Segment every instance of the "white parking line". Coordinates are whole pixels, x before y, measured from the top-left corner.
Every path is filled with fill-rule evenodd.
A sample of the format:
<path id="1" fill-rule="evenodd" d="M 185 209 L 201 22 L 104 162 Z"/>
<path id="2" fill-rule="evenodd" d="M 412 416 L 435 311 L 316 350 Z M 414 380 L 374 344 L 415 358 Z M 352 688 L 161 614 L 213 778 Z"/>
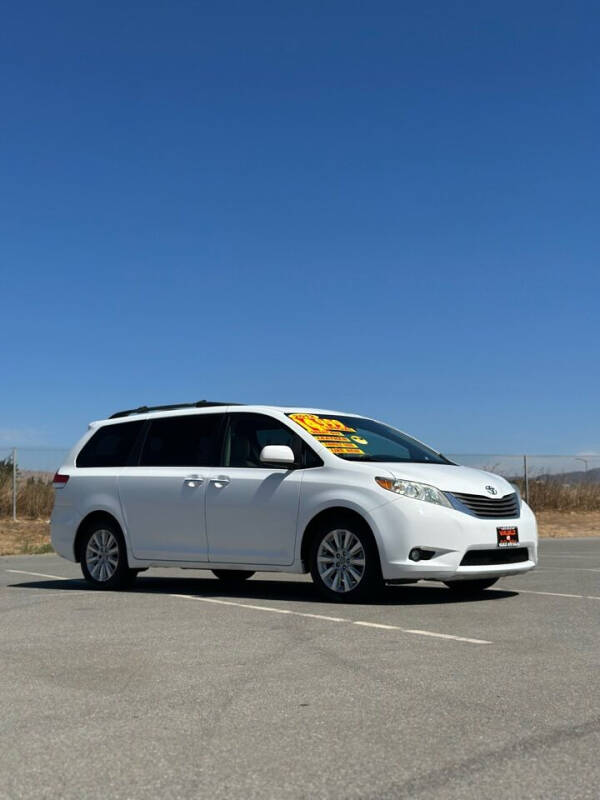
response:
<path id="1" fill-rule="evenodd" d="M 10 573 L 14 573 L 28 575 L 53 579 L 60 580 L 71 580 L 72 578 L 61 576 L 52 575 L 35 572 L 11 569 L 6 569 L 5 571 Z"/>
<path id="2" fill-rule="evenodd" d="M 538 566 L 535 571 L 585 571 L 600 572 L 600 568 L 580 567 L 567 567 L 569 566 L 558 567 Z"/>
<path id="3" fill-rule="evenodd" d="M 589 555 L 584 553 L 580 554 L 564 553 L 543 553 L 541 557 L 545 560 L 549 558 L 563 558 L 580 559 L 584 559 L 589 557 Z"/>
<path id="4" fill-rule="evenodd" d="M 353 624 L 362 626 L 393 630 L 397 630 L 402 632 L 411 634 L 452 640 L 477 644 L 493 644 L 491 641 L 459 636 L 450 634 L 446 634 L 427 631 L 416 629 L 405 629 L 398 626 L 377 623 L 358 621 L 354 621 Z"/>
<path id="5" fill-rule="evenodd" d="M 346 623 L 385 630 L 395 630 L 403 633 L 464 642 L 476 644 L 493 644 L 491 641 L 442 633 L 412 629 L 406 629 L 398 626 L 380 623 L 353 620 L 345 618 L 311 613 L 221 599 L 182 594 L 172 594 L 173 597 L 196 600 L 214 604 L 245 608 L 252 610 L 317 619 L 330 622 Z M 501 591 L 508 590 L 523 594 L 558 597 L 569 599 L 579 599 L 600 600 L 600 596 L 530 590 L 507 586 L 490 591 Z M 29 571 L 11 569 L 7 569 L 6 572 L 58 580 L 70 580 L 73 578 Z"/>
<path id="6" fill-rule="evenodd" d="M 180 598 L 200 600 L 216 604 L 235 606 L 258 610 L 324 620 L 334 622 L 345 622 L 370 627 L 377 627 L 398 630 L 405 633 L 454 639 L 460 641 L 490 644 L 487 640 L 473 639 L 446 634 L 422 631 L 375 623 L 355 621 L 349 619 L 276 608 L 236 602 L 214 598 L 200 597 L 195 595 L 173 594 L 171 596 Z M 560 597 L 572 599 L 583 599 L 600 600 L 600 596 L 549 592 L 530 590 L 513 587 L 504 586 L 501 588 L 491 589 L 491 591 L 514 591 L 520 593 Z M 48 574 L 14 569 L 5 569 L 9 573 L 20 574 L 59 580 L 72 580 L 76 578 Z"/>
<path id="7" fill-rule="evenodd" d="M 393 630 L 403 630 L 397 626 L 386 624 L 369 622 L 361 621 L 354 621 L 353 624 L 367 627 L 371 627 L 380 629 Z"/>
<path id="8" fill-rule="evenodd" d="M 411 629 L 405 629 L 399 626 L 362 621 L 357 621 L 345 618 L 333 617 L 270 607 L 213 598 L 202 597 L 197 595 L 171 594 L 172 597 L 246 608 L 253 610 L 278 613 L 310 618 L 314 618 L 333 622 L 348 623 L 360 626 L 389 630 L 394 630 L 404 633 L 458 641 L 475 644 L 492 644 L 492 641 L 463 637 L 454 635 Z"/>
<path id="9" fill-rule="evenodd" d="M 404 629 L 405 633 L 415 634 L 425 636 L 435 637 L 476 644 L 491 644 L 494 642 L 466 637 L 456 636 L 458 635 L 435 633 L 421 630 L 411 629 Z"/>
<path id="10" fill-rule="evenodd" d="M 527 590 L 515 587 L 510 587 L 506 586 L 501 588 L 491 590 L 494 591 L 501 591 L 505 590 L 514 591 L 520 593 L 524 593 L 538 595 L 551 596 L 575 599 L 583 599 L 600 600 L 600 596 L 595 596 L 579 594 L 573 594 L 549 592 L 532 590 Z"/>
<path id="11" fill-rule="evenodd" d="M 198 600 L 205 602 L 222 605 L 232 606 L 289 615 L 301 616 L 325 620 L 335 622 L 348 622 L 348 620 L 342 618 L 299 612 L 291 610 L 272 607 L 259 606 L 254 604 L 244 603 L 214 598 L 202 597 L 194 595 L 178 594 L 172 594 L 169 596 L 180 598 Z"/>

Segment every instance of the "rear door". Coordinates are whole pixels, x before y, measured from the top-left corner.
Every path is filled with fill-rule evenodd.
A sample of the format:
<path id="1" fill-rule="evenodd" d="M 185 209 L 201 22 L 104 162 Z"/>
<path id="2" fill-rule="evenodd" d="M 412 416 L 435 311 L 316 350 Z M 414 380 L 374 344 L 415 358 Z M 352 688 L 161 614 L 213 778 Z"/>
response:
<path id="1" fill-rule="evenodd" d="M 221 467 L 207 471 L 206 514 L 209 557 L 212 562 L 251 564 L 289 565 L 293 563 L 301 483 L 304 471 L 300 469 L 276 468 L 261 463 L 259 459 L 261 448 L 268 444 L 283 444 L 291 446 L 300 462 L 306 446 L 300 437 L 277 419 L 262 414 L 238 412 L 231 414 L 225 432 Z"/>
<path id="2" fill-rule="evenodd" d="M 224 417 L 222 413 L 191 414 L 160 417 L 151 419 L 141 450 L 138 465 L 124 468 L 118 479 L 120 500 L 134 555 L 142 560 L 205 561 L 209 558 L 205 520 L 206 468 L 217 463 L 217 455 L 220 449 L 219 437 Z"/>

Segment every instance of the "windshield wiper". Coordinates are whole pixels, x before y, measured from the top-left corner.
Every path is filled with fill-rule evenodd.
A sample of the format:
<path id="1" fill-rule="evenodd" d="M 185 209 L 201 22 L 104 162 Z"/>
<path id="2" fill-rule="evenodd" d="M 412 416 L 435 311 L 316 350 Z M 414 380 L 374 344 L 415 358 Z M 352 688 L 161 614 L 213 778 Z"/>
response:
<path id="1" fill-rule="evenodd" d="M 368 455 L 344 455 L 340 456 L 345 460 L 350 460 L 370 462 L 400 462 L 403 460 L 392 457 L 394 456 L 374 455 Z"/>

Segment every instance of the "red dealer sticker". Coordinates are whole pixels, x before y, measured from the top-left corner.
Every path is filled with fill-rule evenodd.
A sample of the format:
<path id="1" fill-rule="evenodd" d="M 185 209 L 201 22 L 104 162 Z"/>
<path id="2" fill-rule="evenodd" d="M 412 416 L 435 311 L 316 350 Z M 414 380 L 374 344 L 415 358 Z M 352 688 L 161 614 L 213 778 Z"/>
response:
<path id="1" fill-rule="evenodd" d="M 518 532 L 518 527 L 510 526 L 512 527 L 497 527 L 497 542 L 499 547 L 506 547 L 518 545 L 519 541 Z"/>

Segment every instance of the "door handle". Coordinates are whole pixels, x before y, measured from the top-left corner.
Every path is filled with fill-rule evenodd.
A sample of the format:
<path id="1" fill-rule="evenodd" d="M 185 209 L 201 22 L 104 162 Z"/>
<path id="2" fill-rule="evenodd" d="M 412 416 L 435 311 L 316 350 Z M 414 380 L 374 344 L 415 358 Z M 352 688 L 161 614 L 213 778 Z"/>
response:
<path id="1" fill-rule="evenodd" d="M 210 483 L 214 484 L 218 488 L 222 488 L 230 483 L 230 478 L 226 476 L 218 476 L 218 477 L 210 479 Z"/>
<path id="2" fill-rule="evenodd" d="M 185 478 L 183 482 L 185 486 L 191 488 L 195 488 L 203 483 L 203 477 L 198 475 L 190 475 Z"/>

